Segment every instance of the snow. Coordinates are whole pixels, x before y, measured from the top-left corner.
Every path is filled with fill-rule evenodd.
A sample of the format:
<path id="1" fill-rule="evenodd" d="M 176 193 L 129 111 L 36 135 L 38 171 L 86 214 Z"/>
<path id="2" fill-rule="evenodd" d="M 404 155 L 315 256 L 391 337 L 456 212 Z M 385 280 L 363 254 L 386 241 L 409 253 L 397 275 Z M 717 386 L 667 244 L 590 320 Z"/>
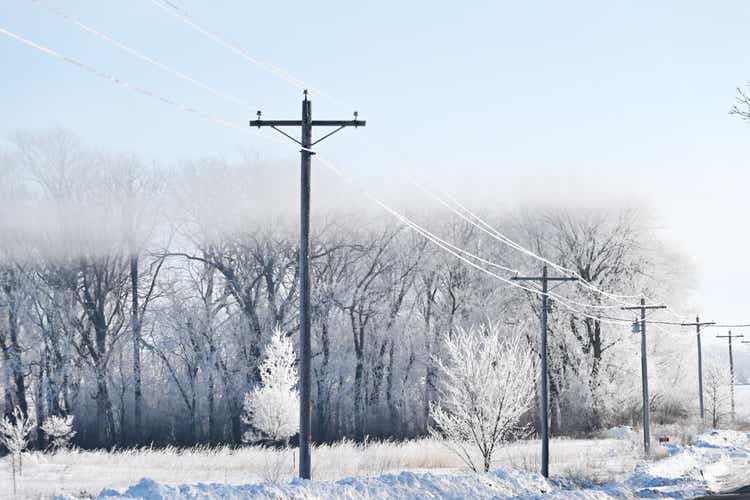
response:
<path id="1" fill-rule="evenodd" d="M 722 430 L 707 432 L 699 436 L 694 444 L 689 446 L 667 445 L 661 447 L 668 456 L 662 460 L 639 463 L 624 481 L 596 485 L 589 482 L 557 477 L 547 480 L 537 474 L 510 468 L 502 468 L 486 474 L 405 472 L 368 477 L 355 477 L 333 481 L 312 481 L 296 480 L 286 483 L 262 483 L 236 486 L 224 484 L 197 484 L 172 486 L 145 479 L 123 491 L 104 489 L 97 498 L 111 500 L 157 499 L 201 499 L 288 498 L 311 499 L 342 498 L 349 499 L 494 498 L 551 499 L 652 498 L 657 497 L 688 498 L 727 487 L 729 479 L 743 479 L 750 465 L 750 433 Z M 70 499 L 75 497 L 57 497 Z"/>

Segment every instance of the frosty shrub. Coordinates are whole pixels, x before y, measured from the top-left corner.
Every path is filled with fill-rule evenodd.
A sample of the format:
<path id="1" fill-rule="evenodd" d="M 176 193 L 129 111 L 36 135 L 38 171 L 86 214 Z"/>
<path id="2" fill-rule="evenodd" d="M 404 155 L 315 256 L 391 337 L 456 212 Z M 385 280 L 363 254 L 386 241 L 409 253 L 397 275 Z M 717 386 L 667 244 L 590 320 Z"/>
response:
<path id="1" fill-rule="evenodd" d="M 49 416 L 43 423 L 41 427 L 42 431 L 50 438 L 50 445 L 53 450 L 66 449 L 70 446 L 70 442 L 76 433 L 73 429 L 73 423 L 74 417 L 70 415 L 66 417 L 60 416 Z"/>
<path id="2" fill-rule="evenodd" d="M 12 478 L 14 493 L 16 488 L 16 461 L 18 464 L 18 473 L 21 474 L 22 470 L 22 453 L 27 448 L 29 441 L 29 437 L 35 426 L 31 415 L 25 415 L 17 405 L 14 410 L 11 418 L 6 417 L 0 420 L 0 442 L 8 450 L 11 463 Z"/>
<path id="3" fill-rule="evenodd" d="M 298 432 L 298 423 L 300 403 L 296 386 L 297 382 L 296 357 L 291 340 L 285 336 L 278 327 L 273 333 L 271 340 L 264 352 L 264 359 L 260 367 L 261 385 L 245 395 L 244 404 L 243 421 L 256 430 L 245 433 L 244 440 L 249 441 L 264 437 L 276 440 L 287 440 Z"/>
<path id="4" fill-rule="evenodd" d="M 434 423 L 429 432 L 435 437 L 440 439 L 474 471 L 489 471 L 494 451 L 503 443 L 519 435 L 524 430 L 519 427 L 519 420 L 532 404 L 534 382 L 533 361 L 527 347 L 521 345 L 518 339 L 502 338 L 498 325 L 491 325 L 482 329 L 460 330 L 451 337 L 444 337 L 444 355 L 436 360 L 440 379 L 439 402 L 430 406 L 430 415 Z M 479 465 L 476 458 L 478 451 L 483 463 Z"/>

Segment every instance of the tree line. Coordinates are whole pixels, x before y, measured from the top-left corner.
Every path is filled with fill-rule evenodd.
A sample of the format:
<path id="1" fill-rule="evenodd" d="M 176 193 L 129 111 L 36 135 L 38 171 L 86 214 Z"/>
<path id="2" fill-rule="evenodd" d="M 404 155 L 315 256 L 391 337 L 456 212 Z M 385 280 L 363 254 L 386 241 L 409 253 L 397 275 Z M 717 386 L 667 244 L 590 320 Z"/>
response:
<path id="1" fill-rule="evenodd" d="M 86 146 L 67 131 L 19 133 L 0 158 L 3 195 L 0 240 L 0 348 L 2 352 L 2 412 L 11 417 L 16 407 L 41 425 L 48 416 L 75 416 L 76 444 L 87 447 L 129 446 L 150 443 L 240 443 L 247 429 L 242 417 L 244 395 L 259 385 L 261 354 L 277 328 L 292 339 L 297 339 L 297 218 L 274 198 L 274 178 L 256 161 L 204 160 L 169 166 L 149 165 L 130 155 L 99 151 Z M 446 337 L 459 330 L 498 324 L 519 338 L 538 363 L 538 301 L 534 294 L 507 286 L 463 263 L 382 213 L 341 207 L 314 211 L 311 253 L 313 361 L 313 438 L 318 441 L 372 437 L 404 438 L 426 434 L 441 382 L 437 361 Z M 651 221 L 637 210 L 617 206 L 532 208 L 507 214 L 486 206 L 477 209 L 494 225 L 530 249 L 576 271 L 587 281 L 615 294 L 643 290 L 673 301 L 685 275 L 684 257 L 660 241 Z M 550 318 L 550 390 L 553 433 L 574 433 L 621 423 L 636 423 L 640 412 L 637 342 L 627 325 L 612 325 L 556 304 Z M 685 386 L 690 365 L 683 340 L 668 332 L 653 335 L 653 412 L 664 421 L 682 418 L 695 411 Z M 506 266 L 534 272 L 540 263 L 496 241 L 476 227 L 437 209 L 425 206 L 409 212 L 449 242 Z M 606 297 L 576 285 L 561 293 L 583 304 L 613 305 Z M 619 309 L 581 309 L 618 315 Z M 45 435 L 38 433 L 36 446 L 45 447 Z M 525 421 L 536 422 L 534 409 Z"/>

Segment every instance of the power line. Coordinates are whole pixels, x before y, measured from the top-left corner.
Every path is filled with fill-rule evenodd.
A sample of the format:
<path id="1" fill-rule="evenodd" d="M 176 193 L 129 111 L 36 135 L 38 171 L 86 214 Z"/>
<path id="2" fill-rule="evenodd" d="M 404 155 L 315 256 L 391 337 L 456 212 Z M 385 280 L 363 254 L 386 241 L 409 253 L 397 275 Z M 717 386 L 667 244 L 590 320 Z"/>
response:
<path id="1" fill-rule="evenodd" d="M 182 72 L 164 64 L 87 25 L 57 9 L 43 5 L 37 0 L 30 0 L 58 16 L 63 18 L 84 30 L 116 46 L 122 50 L 179 78 L 189 82 L 221 98 L 249 107 L 249 103 L 224 92 L 218 90 Z M 501 233 L 456 200 L 450 199 L 458 206 L 480 222 L 480 226 L 450 205 L 437 195 L 425 187 L 415 183 L 418 187 L 438 200 L 444 205 L 462 218 L 499 241 L 548 264 L 563 272 L 569 272 L 579 278 L 581 285 L 603 295 L 616 300 L 622 304 L 626 303 L 616 297 L 638 297 L 634 296 L 612 294 L 600 289 L 584 279 L 575 271 L 556 264 L 529 250 Z M 167 0 L 151 0 L 154 4 L 178 17 L 190 26 L 253 63 L 265 69 L 271 69 L 278 75 L 284 74 L 289 82 L 297 86 L 305 85 L 301 80 L 292 78 L 283 70 L 269 63 L 264 63 L 253 57 L 235 44 L 228 42 L 218 35 L 200 26 L 180 8 Z M 614 305 L 589 304 L 566 299 L 582 307 L 598 309 L 606 309 L 619 307 Z M 519 271 L 473 256 L 490 265 L 513 272 Z M 171 9 L 167 8 L 166 3 Z"/>
<path id="2" fill-rule="evenodd" d="M 201 26 L 181 8 L 168 0 L 149 0 L 155 5 L 179 19 L 194 29 L 253 64 L 275 74 L 299 89 L 307 88 L 312 89 L 301 80 L 292 76 L 285 70 L 271 63 L 262 61 L 250 55 L 235 43 L 228 41 L 220 35 Z M 597 287 L 585 279 L 576 271 L 557 264 L 531 251 L 499 232 L 467 208 L 456 201 L 451 200 L 483 225 L 490 228 L 492 234 L 499 240 L 522 252 L 550 265 L 559 271 L 565 273 L 569 273 L 578 278 L 582 286 L 616 301 L 620 304 L 628 305 L 622 299 L 631 299 L 643 296 L 651 300 L 643 294 L 635 294 L 631 295 L 610 293 Z M 668 307 L 666 309 L 678 319 L 683 318 Z M 336 100 L 319 91 L 315 90 L 314 92 L 331 100 Z M 445 202 L 441 201 L 444 205 L 449 206 Z M 449 207 L 456 213 L 459 213 L 454 209 Z M 462 218 L 466 219 L 463 215 L 459 214 Z M 421 188 L 429 192 L 425 187 Z M 593 307 L 605 307 L 593 305 Z M 480 226 L 470 221 L 474 225 Z"/>
<path id="3" fill-rule="evenodd" d="M 456 200 L 447 195 L 451 202 L 460 208 L 481 224 L 481 226 L 467 217 L 464 213 L 462 213 L 436 193 L 416 181 L 412 180 L 413 184 L 463 219 L 490 235 L 497 240 L 534 258 L 550 265 L 562 272 L 566 272 L 571 273 L 578 278 L 578 284 L 602 295 L 618 302 L 618 305 L 612 305 L 590 304 L 567 299 L 571 303 L 579 305 L 583 307 L 597 309 L 614 309 L 629 304 L 619 298 L 632 298 L 639 297 L 639 295 L 620 295 L 610 293 L 598 288 L 583 278 L 573 270 L 566 268 L 551 261 L 529 250 L 505 235 L 501 233 L 483 219 Z M 680 325 L 680 323 L 672 323 L 670 324 Z"/>
<path id="4" fill-rule="evenodd" d="M 154 99 L 188 113 L 194 114 L 214 123 L 246 133 L 250 132 L 246 127 L 202 111 L 128 82 L 33 41 L 16 34 L 4 28 L 0 28 L 0 32 L 13 39 L 53 57 L 66 62 L 119 86 Z M 535 294 L 540 294 L 540 290 L 520 286 L 508 279 L 489 271 L 460 255 L 459 251 L 487 264 L 512 272 L 518 272 L 516 270 L 491 262 L 449 243 L 424 229 L 392 209 L 366 191 L 366 196 L 401 220 L 407 225 L 429 239 L 442 248 L 468 264 L 508 284 Z M 571 306 L 565 298 L 553 292 L 548 292 L 548 296 L 553 297 L 565 308 L 584 317 L 601 321 L 605 323 L 621 325 L 630 321 L 627 319 L 592 315 Z M 339 175 L 345 178 L 342 172 L 330 162 L 319 156 L 317 157 L 322 164 Z"/>
<path id="5" fill-rule="evenodd" d="M 32 41 L 22 36 L 0 27 L 0 33 L 1 33 L 24 44 L 48 55 L 84 70 L 102 79 L 107 80 L 116 85 L 156 100 L 185 112 L 193 114 L 223 126 L 241 130 L 248 132 L 244 127 L 209 113 L 204 112 L 190 106 L 181 103 L 171 98 L 162 96 L 147 89 L 128 82 L 80 61 L 49 48 L 41 44 Z"/>
<path id="6" fill-rule="evenodd" d="M 113 45 L 123 51 L 138 59 L 154 66 L 165 72 L 177 77 L 207 91 L 215 96 L 236 104 L 249 108 L 253 107 L 250 103 L 233 95 L 219 90 L 183 72 L 161 62 L 92 27 L 54 7 L 45 4 L 39 0 L 29 0 L 57 16 L 75 25 L 81 29 Z"/>
<path id="7" fill-rule="evenodd" d="M 356 187 L 364 195 L 403 223 L 453 255 L 473 267 L 507 284 L 541 296 L 545 294 L 538 289 L 531 288 L 515 283 L 510 279 L 496 274 L 474 263 L 448 247 L 443 240 L 396 211 L 370 193 L 345 174 L 335 165 L 318 154 L 315 158 L 323 165 L 337 175 Z M 565 301 L 563 297 L 555 294 L 558 302 L 567 309 L 584 317 L 596 320 L 600 320 L 604 323 L 614 324 L 619 325 L 628 324 L 632 321 L 622 318 L 603 318 L 599 316 L 595 316 L 579 310 L 573 307 Z M 547 296 L 554 295 L 547 291 Z"/>
<path id="8" fill-rule="evenodd" d="M 168 0 L 148 0 L 165 12 L 173 16 L 201 34 L 259 68 L 271 73 L 278 77 L 299 90 L 309 89 L 310 93 L 318 95 L 332 101 L 337 100 L 313 88 L 300 79 L 295 77 L 284 69 L 274 64 L 267 61 L 263 61 L 251 55 L 245 50 L 237 44 L 228 40 L 219 34 L 204 27 L 200 24 L 191 16 L 181 8 Z"/>
<path id="9" fill-rule="evenodd" d="M 0 27 L 0 33 L 5 35 L 52 57 L 68 63 L 121 87 L 159 101 L 182 111 L 197 115 L 211 122 L 246 133 L 252 133 L 249 129 L 243 126 L 197 109 L 128 82 L 87 64 L 65 55 L 43 45 L 32 41 L 22 36 Z M 446 242 L 392 209 L 365 191 L 366 195 L 387 211 L 418 232 L 465 262 L 511 285 L 536 294 L 541 293 L 537 290 L 521 286 L 512 282 L 506 278 L 495 274 L 470 261 L 449 247 L 459 248 Z M 331 170 L 343 176 L 342 172 L 330 162 L 318 156 L 321 163 Z M 470 252 L 458 249 L 478 259 L 484 260 Z M 314 152 L 309 148 L 302 148 L 309 152 Z"/>
<path id="10" fill-rule="evenodd" d="M 48 55 L 80 68 L 98 77 L 109 81 L 119 86 L 157 100 L 183 111 L 194 114 L 215 123 L 247 133 L 251 132 L 247 128 L 208 113 L 203 112 L 196 109 L 155 93 L 149 90 L 135 85 L 56 51 L 5 29 L 0 26 L 0 33 L 38 50 Z M 461 259 L 505 282 L 533 293 L 539 293 L 537 290 L 520 286 L 500 276 L 485 270 L 451 250 L 448 246 L 455 247 L 422 228 L 375 198 L 368 194 L 367 195 L 382 207 L 404 222 Z M 327 161 L 319 157 L 322 163 L 335 172 L 342 174 L 340 170 Z M 466 251 L 460 250 L 464 253 L 469 254 L 480 260 L 485 260 Z M 310 148 L 304 147 L 305 151 L 312 152 Z"/>

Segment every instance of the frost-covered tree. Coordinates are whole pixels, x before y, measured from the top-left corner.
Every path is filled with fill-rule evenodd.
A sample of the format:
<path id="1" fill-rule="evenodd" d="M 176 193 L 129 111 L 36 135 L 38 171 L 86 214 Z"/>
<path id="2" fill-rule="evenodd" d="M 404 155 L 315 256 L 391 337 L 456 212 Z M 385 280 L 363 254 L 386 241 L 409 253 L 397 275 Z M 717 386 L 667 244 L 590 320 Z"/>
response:
<path id="1" fill-rule="evenodd" d="M 298 432 L 298 421 L 300 404 L 298 392 L 296 388 L 297 382 L 296 357 L 291 340 L 284 335 L 280 328 L 276 328 L 264 353 L 264 359 L 260 367 L 261 385 L 245 395 L 243 421 L 255 429 L 245 433 L 245 441 L 250 441 L 258 437 L 264 436 L 276 440 L 287 440 Z"/>
<path id="2" fill-rule="evenodd" d="M 73 424 L 74 416 L 70 415 L 66 416 L 59 416 L 53 415 L 45 419 L 40 429 L 50 438 L 50 445 L 53 450 L 66 449 L 70 446 L 70 442 L 76 433 L 73 429 Z"/>
<path id="3" fill-rule="evenodd" d="M 731 379 L 727 370 L 723 370 L 717 363 L 711 363 L 706 370 L 705 383 L 705 394 L 708 412 L 711 417 L 711 423 L 713 428 L 717 428 L 721 419 L 728 414 L 729 392 L 727 381 Z"/>
<path id="4" fill-rule="evenodd" d="M 35 426 L 34 422 L 31 416 L 23 412 L 20 407 L 16 406 L 11 417 L 4 417 L 0 422 L 0 443 L 8 450 L 11 462 L 11 467 L 14 495 L 16 488 L 16 461 L 18 464 L 18 473 L 22 474 L 22 454 L 28 446 L 31 433 Z"/>
<path id="5" fill-rule="evenodd" d="M 526 346 L 514 338 L 507 337 L 497 324 L 492 324 L 480 329 L 459 329 L 453 336 L 444 338 L 444 356 L 436 360 L 439 376 L 442 380 L 438 403 L 430 405 L 430 413 L 435 425 L 429 430 L 432 435 L 440 439 L 474 471 L 488 471 L 491 465 L 492 456 L 498 447 L 519 435 L 524 429 L 518 424 L 531 405 L 534 393 L 534 382 L 533 361 Z M 475 459 L 475 451 L 479 451 L 482 461 L 481 467 Z"/>

